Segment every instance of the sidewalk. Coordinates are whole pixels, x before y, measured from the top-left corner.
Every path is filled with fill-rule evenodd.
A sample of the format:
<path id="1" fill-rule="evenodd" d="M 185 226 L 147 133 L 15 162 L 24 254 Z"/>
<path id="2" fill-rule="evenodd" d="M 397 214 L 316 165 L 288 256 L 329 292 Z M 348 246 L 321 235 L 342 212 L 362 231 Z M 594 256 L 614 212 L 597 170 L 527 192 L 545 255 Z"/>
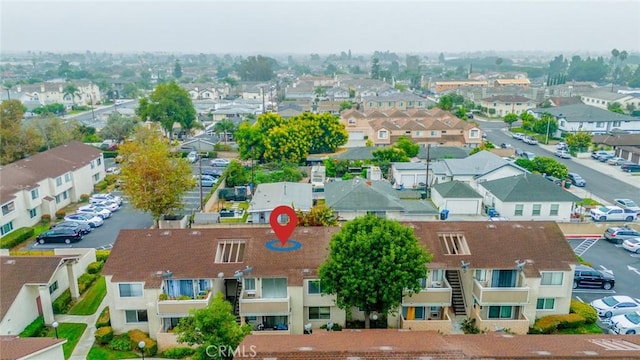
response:
<path id="1" fill-rule="evenodd" d="M 70 357 L 69 360 L 83 360 L 87 359 L 90 350 L 94 343 L 94 336 L 96 329 L 95 324 L 97 319 L 103 310 L 107 305 L 108 301 L 108 294 L 103 300 L 94 314 L 85 316 L 79 315 L 55 315 L 54 318 L 58 323 L 84 323 L 88 325 L 81 337 Z"/>

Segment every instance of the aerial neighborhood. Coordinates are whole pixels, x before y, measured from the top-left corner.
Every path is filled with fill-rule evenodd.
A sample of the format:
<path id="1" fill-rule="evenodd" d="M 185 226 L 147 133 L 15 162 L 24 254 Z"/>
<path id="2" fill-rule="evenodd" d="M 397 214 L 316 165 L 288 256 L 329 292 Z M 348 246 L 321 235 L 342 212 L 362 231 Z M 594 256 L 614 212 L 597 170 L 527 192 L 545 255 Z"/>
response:
<path id="1" fill-rule="evenodd" d="M 333 54 L 252 55 L 155 53 L 7 53 L 0 58 L 2 125 L 0 140 L 0 354 L 2 359 L 229 358 L 294 359 L 579 358 L 640 358 L 640 61 L 640 52 L 613 49 L 602 54 L 451 53 L 389 52 L 358 53 L 347 50 Z"/>

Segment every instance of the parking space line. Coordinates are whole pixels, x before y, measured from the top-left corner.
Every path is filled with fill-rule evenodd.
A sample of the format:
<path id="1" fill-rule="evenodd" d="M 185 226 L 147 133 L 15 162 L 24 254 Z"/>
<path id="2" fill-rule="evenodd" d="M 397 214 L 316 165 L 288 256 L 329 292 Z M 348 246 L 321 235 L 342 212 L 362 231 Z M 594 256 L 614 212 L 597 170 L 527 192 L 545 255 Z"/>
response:
<path id="1" fill-rule="evenodd" d="M 590 289 L 573 289 L 573 293 L 589 293 L 608 294 L 614 294 L 617 292 L 614 290 L 608 290 Z"/>
<path id="2" fill-rule="evenodd" d="M 576 299 L 579 300 L 579 301 L 584 303 L 584 301 L 578 296 L 576 296 Z"/>

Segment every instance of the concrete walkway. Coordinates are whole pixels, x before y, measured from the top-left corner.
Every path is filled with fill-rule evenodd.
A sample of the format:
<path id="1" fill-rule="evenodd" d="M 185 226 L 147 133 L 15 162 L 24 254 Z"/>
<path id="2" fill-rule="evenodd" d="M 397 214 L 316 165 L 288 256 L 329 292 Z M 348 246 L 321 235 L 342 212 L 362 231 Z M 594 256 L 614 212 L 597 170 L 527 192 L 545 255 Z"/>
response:
<path id="1" fill-rule="evenodd" d="M 83 360 L 87 359 L 90 350 L 94 343 L 94 336 L 96 329 L 95 324 L 97 319 L 103 310 L 107 305 L 108 301 L 108 294 L 103 300 L 94 314 L 86 316 L 78 315 L 55 315 L 54 318 L 58 323 L 84 323 L 88 325 L 81 337 L 69 359 L 72 360 Z"/>

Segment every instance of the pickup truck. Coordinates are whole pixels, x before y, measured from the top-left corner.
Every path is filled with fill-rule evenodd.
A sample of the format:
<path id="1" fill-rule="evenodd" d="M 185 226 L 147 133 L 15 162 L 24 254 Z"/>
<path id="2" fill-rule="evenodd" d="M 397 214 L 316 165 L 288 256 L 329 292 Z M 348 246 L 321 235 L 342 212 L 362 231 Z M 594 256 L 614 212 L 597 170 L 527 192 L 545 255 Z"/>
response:
<path id="1" fill-rule="evenodd" d="M 624 209 L 617 206 L 603 206 L 590 211 L 591 218 L 595 221 L 632 221 L 636 219 L 637 215 L 635 211 L 628 209 Z"/>

